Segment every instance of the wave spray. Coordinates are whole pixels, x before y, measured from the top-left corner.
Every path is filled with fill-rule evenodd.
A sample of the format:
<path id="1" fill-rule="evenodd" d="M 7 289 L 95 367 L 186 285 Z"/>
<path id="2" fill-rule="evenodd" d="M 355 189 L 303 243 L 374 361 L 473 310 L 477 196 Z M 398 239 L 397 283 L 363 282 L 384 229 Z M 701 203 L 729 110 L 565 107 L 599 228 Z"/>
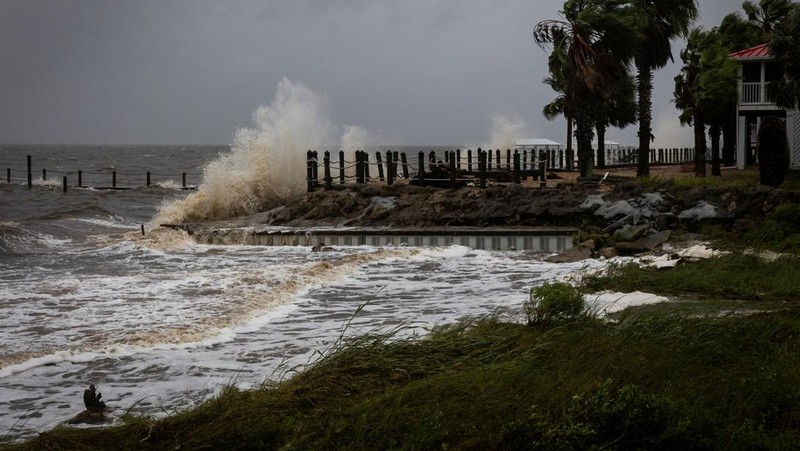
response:
<path id="1" fill-rule="evenodd" d="M 517 139 L 526 138 L 530 131 L 521 118 L 516 116 L 508 116 L 496 113 L 491 116 L 491 127 L 489 141 L 484 143 L 482 147 L 485 149 L 515 149 Z"/>
<path id="2" fill-rule="evenodd" d="M 253 115 L 254 127 L 236 129 L 230 152 L 223 154 L 204 168 L 203 181 L 196 192 L 179 201 L 163 206 L 151 225 L 225 219 L 254 213 L 273 208 L 302 193 L 305 188 L 306 152 L 341 142 L 352 141 L 353 135 L 362 136 L 355 127 L 336 127 L 328 118 L 325 98 L 300 84 L 284 78 L 278 85 L 274 99 L 270 105 L 258 108 Z M 344 139 L 335 137 L 337 133 L 344 133 Z"/>

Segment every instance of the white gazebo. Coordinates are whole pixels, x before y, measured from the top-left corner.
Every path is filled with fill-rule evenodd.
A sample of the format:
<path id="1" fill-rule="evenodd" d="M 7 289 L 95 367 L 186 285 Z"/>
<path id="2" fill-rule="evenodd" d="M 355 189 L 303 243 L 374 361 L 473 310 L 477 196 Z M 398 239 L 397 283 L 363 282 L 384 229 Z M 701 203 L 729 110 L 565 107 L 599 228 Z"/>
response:
<path id="1" fill-rule="evenodd" d="M 544 138 L 533 138 L 529 139 L 520 139 L 516 141 L 515 146 L 517 149 L 524 150 L 560 150 L 562 145 L 563 144 Z"/>

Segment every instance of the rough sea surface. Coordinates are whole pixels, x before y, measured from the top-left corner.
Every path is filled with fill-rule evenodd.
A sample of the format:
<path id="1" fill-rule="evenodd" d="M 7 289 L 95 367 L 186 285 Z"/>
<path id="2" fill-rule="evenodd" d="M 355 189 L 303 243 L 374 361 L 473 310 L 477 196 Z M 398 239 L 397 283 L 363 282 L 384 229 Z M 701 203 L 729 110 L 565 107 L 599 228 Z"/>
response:
<path id="1" fill-rule="evenodd" d="M 158 416 L 189 408 L 231 384 L 246 388 L 293 373 L 293 369 L 313 361 L 342 336 L 402 329 L 402 334 L 424 334 L 433 326 L 497 312 L 517 319 L 532 286 L 601 262 L 552 265 L 518 251 L 477 251 L 466 247 L 420 248 L 335 247 L 332 252 L 313 253 L 308 247 L 201 246 L 179 231 L 148 227 L 144 236 L 140 230 L 158 214 L 162 205 L 187 197 L 192 191 L 181 190 L 183 171 L 190 187 L 201 184 L 204 166 L 229 150 L 224 146 L 0 146 L 0 169 L 11 168 L 12 181 L 0 180 L 0 434 L 23 439 L 64 422 L 83 410 L 82 392 L 90 384 L 97 385 L 113 416 L 129 411 Z M 33 188 L 27 186 L 26 155 L 33 156 Z M 117 171 L 118 190 L 96 189 L 111 186 L 111 171 Z M 82 171 L 84 189 L 76 187 L 78 169 Z M 145 188 L 146 172 L 151 171 L 152 185 Z M 66 193 L 61 190 L 65 174 L 70 185 Z"/>

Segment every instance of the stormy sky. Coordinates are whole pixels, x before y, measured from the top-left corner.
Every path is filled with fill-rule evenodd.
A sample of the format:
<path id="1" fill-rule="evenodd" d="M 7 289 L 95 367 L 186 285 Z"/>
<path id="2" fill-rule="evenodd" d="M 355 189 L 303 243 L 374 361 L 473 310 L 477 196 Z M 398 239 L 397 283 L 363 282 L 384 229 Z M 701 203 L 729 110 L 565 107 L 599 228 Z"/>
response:
<path id="1" fill-rule="evenodd" d="M 561 119 L 548 123 L 540 112 L 555 94 L 541 82 L 546 75 L 546 53 L 532 41 L 532 27 L 543 19 L 556 18 L 563 0 L 227 0 L 0 0 L 0 143 L 155 144 L 229 144 L 237 128 L 251 126 L 255 109 L 271 102 L 281 78 L 300 83 L 325 98 L 329 116 L 334 123 L 360 126 L 380 137 L 383 145 L 462 145 L 486 143 L 498 123 L 516 124 L 522 136 L 564 140 L 565 124 Z M 654 99 L 654 127 L 658 146 L 690 145 L 692 131 L 677 124 L 677 111 L 670 101 L 678 63 L 656 72 Z M 724 14 L 742 9 L 740 0 L 700 0 L 701 26 L 717 26 Z M 637 141 L 635 125 L 623 130 L 610 130 L 607 138 L 631 145 Z M 673 47 L 676 60 L 684 42 L 676 42 Z"/>

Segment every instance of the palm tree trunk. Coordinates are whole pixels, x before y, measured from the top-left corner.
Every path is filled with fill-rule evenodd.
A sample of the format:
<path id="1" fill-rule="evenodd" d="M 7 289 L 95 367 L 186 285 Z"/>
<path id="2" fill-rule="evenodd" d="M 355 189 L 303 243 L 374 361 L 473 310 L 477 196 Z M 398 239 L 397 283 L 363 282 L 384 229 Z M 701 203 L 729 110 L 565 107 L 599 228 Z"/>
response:
<path id="1" fill-rule="evenodd" d="M 638 111 L 639 129 L 638 133 L 639 141 L 638 164 L 637 169 L 637 177 L 649 176 L 649 161 L 651 132 L 652 112 L 652 70 L 643 64 L 637 64 L 638 100 Z"/>
<path id="2" fill-rule="evenodd" d="M 702 119 L 698 113 L 693 114 L 695 154 L 694 156 L 695 168 L 695 177 L 706 177 L 706 165 L 705 156 L 707 148 L 706 146 L 705 129 L 705 125 Z"/>
<path id="3" fill-rule="evenodd" d="M 605 139 L 604 139 L 606 128 L 605 124 L 598 122 L 596 127 L 597 131 L 597 167 L 600 169 L 605 169 L 606 165 L 605 158 Z"/>
<path id="4" fill-rule="evenodd" d="M 579 174 L 580 178 L 587 180 L 591 178 L 593 171 L 593 152 L 591 143 L 593 135 L 593 124 L 588 112 L 579 112 L 576 118 L 576 133 L 578 152 L 578 158 Z"/>
<path id="5" fill-rule="evenodd" d="M 721 127 L 715 124 L 710 126 L 709 132 L 711 140 L 712 154 L 712 176 L 721 176 L 720 157 L 720 147 Z"/>

